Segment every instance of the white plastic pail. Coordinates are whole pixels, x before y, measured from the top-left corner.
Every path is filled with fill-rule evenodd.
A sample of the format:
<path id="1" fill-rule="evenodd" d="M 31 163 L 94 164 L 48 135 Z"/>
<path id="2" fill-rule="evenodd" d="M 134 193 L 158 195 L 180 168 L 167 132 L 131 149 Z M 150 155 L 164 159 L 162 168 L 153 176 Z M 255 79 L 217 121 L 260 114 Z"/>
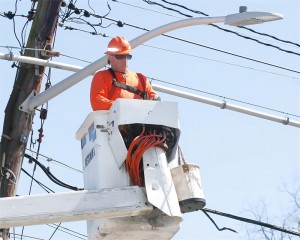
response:
<path id="1" fill-rule="evenodd" d="M 200 210 L 205 206 L 206 202 L 204 196 L 203 190 L 201 185 L 201 181 L 199 167 L 198 165 L 190 164 L 183 164 L 185 165 L 180 165 L 172 169 L 171 168 L 171 172 L 176 191 L 178 198 L 182 214 L 183 213 L 190 212 Z"/>

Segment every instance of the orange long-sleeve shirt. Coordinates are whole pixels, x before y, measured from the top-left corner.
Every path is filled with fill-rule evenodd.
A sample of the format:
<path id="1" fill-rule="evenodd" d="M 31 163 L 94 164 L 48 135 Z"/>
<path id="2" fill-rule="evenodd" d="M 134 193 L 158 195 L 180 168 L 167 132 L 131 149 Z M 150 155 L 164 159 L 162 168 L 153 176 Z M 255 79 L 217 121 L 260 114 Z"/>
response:
<path id="1" fill-rule="evenodd" d="M 118 98 L 141 99 L 143 99 L 138 95 L 118 87 L 112 85 L 113 78 L 109 70 L 103 70 L 105 71 L 100 71 L 95 74 L 92 80 L 90 94 L 90 99 L 91 105 L 93 110 L 108 110 L 111 106 L 114 101 Z M 140 91 L 144 91 L 143 86 L 138 77 L 136 73 L 131 71 L 127 71 L 125 76 L 119 72 L 115 72 L 117 81 L 139 89 Z M 147 78 L 145 89 L 148 95 L 148 99 L 152 99 L 156 94 L 153 89 L 148 79 Z M 109 99 L 111 88 L 116 88 L 112 90 L 113 93 Z"/>

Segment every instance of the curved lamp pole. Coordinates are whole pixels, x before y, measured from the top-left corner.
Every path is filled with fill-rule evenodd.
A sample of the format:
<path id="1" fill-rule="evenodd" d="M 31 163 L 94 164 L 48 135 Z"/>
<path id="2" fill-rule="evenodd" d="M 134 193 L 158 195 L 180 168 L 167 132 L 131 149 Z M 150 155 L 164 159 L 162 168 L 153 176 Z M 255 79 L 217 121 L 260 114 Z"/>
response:
<path id="1" fill-rule="evenodd" d="M 160 35 L 171 31 L 177 29 L 195 25 L 206 25 L 214 23 L 218 23 L 223 22 L 227 25 L 237 26 L 241 26 L 260 23 L 282 19 L 284 17 L 280 14 L 261 12 L 242 12 L 240 13 L 234 14 L 222 17 L 207 17 L 191 18 L 170 23 L 157 28 L 150 31 L 130 41 L 132 48 L 135 48 L 147 41 L 156 37 Z M 104 56 L 77 72 L 68 77 L 45 91 L 40 94 L 36 96 L 35 92 L 32 92 L 24 102 L 20 105 L 20 110 L 30 113 L 37 107 L 40 106 L 71 87 L 95 72 L 104 67 L 107 63 L 107 56 Z"/>

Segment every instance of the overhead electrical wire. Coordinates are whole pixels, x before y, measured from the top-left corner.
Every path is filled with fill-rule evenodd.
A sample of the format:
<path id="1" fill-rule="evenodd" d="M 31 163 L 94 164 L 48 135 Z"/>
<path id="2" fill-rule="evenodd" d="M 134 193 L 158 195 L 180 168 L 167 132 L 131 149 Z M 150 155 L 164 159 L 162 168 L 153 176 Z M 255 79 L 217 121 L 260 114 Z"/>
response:
<path id="1" fill-rule="evenodd" d="M 55 228 L 58 226 L 58 231 L 60 231 L 75 237 L 81 239 L 86 240 L 87 236 L 85 235 L 72 230 L 64 227 L 60 225 L 59 227 L 58 224 L 45 224 L 50 227 Z M 55 226 L 52 226 L 53 225 Z M 76 234 L 78 235 L 75 235 Z"/>
<path id="2" fill-rule="evenodd" d="M 221 228 L 218 227 L 218 226 L 212 218 L 207 212 L 203 210 L 202 212 L 206 215 L 209 219 L 219 231 L 229 230 L 230 231 L 237 233 L 237 231 L 233 229 L 225 227 Z"/>
<path id="3" fill-rule="evenodd" d="M 240 26 L 239 28 L 245 29 L 252 32 L 260 35 L 269 37 L 281 42 L 290 44 L 294 45 L 298 47 L 300 47 L 300 44 L 296 43 L 286 40 L 281 39 L 269 34 L 259 32 L 244 26 Z M 170 2 L 165 0 L 160 0 L 162 1 L 169 4 L 180 7 L 187 10 L 197 14 L 200 14 L 204 16 L 209 16 L 209 15 L 200 11 L 191 9 L 183 5 Z"/>
<path id="4" fill-rule="evenodd" d="M 295 231 L 290 230 L 280 227 L 267 223 L 266 223 L 259 221 L 238 216 L 222 212 L 215 210 L 204 208 L 202 210 L 205 215 L 212 221 L 215 226 L 219 231 L 228 230 L 235 232 L 237 232 L 236 231 L 230 228 L 225 227 L 221 228 L 218 227 L 214 221 L 208 214 L 208 212 L 211 213 L 223 216 L 223 217 L 230 218 L 241 221 L 249 223 L 256 225 L 259 225 L 263 227 L 268 228 L 286 233 L 297 236 L 300 236 L 300 233 Z M 64 228 L 59 225 L 55 225 L 56 227 L 56 229 L 62 228 Z M 21 170 L 25 172 L 30 176 L 31 177 L 24 169 Z M 143 134 L 143 131 L 142 133 L 140 136 L 144 135 Z M 141 140 L 139 140 L 134 141 L 137 142 Z M 47 224 L 47 225 L 52 227 L 51 225 Z M 86 235 L 81 234 L 80 235 L 84 236 Z M 80 234 L 76 232 L 74 232 L 77 234 Z M 76 236 L 76 237 L 81 238 L 81 237 Z M 144 146 L 146 145 L 141 144 Z M 70 231 L 72 230 L 67 229 Z M 136 143 L 132 144 L 135 145 L 135 144 Z M 146 137 L 145 135 L 144 138 Z"/>
<path id="5" fill-rule="evenodd" d="M 37 160 L 31 156 L 25 153 L 24 156 L 25 157 L 32 161 L 36 164 L 42 169 L 49 179 L 58 185 L 62 187 L 77 191 L 84 190 L 81 188 L 75 187 L 67 184 L 63 182 L 58 179 L 42 164 Z"/>
<path id="6" fill-rule="evenodd" d="M 18 0 L 16 0 L 15 3 L 15 9 L 13 14 L 11 11 L 5 12 L 0 16 L 5 17 L 13 21 L 13 30 L 15 37 L 19 44 L 21 48 L 22 49 L 25 45 L 25 41 L 24 43 L 25 36 L 24 31 L 28 24 L 33 18 L 35 12 L 34 11 L 35 1 L 33 1 L 32 6 L 30 11 L 28 11 L 28 15 L 19 15 L 15 14 L 17 13 Z M 19 38 L 16 33 L 16 28 L 15 17 L 18 17 L 16 16 L 25 17 L 28 19 L 24 25 L 21 32 L 21 40 L 20 42 Z M 20 53 L 22 54 L 23 52 L 21 51 Z"/>
<path id="7" fill-rule="evenodd" d="M 299 115 L 294 114 L 290 113 L 280 110 L 276 110 L 276 109 L 263 106 L 232 98 L 205 91 L 186 86 L 173 83 L 148 76 L 149 79 L 155 81 L 165 83 L 170 85 L 179 87 L 199 92 L 207 94 L 212 96 L 216 96 L 222 98 L 222 99 L 226 99 L 245 104 L 251 106 L 257 107 L 263 109 L 269 110 L 275 112 L 284 114 L 290 116 L 300 117 Z M 212 59 L 205 58 L 198 56 L 180 52 L 171 50 L 143 44 L 144 46 L 154 48 L 165 51 L 168 51 L 174 53 L 181 54 L 193 57 L 195 57 L 212 61 L 219 62 L 224 64 L 228 64 L 234 66 L 245 68 L 249 69 L 268 73 L 272 74 L 286 77 L 296 79 L 300 79 L 299 77 L 290 76 L 282 74 L 266 71 L 257 69 L 229 63 L 224 62 Z M 85 62 L 91 63 L 91 62 L 77 58 L 62 54 L 60 54 L 60 55 Z M 0 46 L 1 47 L 9 48 L 8 47 L 8 46 Z M 13 48 L 18 48 L 16 47 L 10 47 Z"/>
<path id="8" fill-rule="evenodd" d="M 145 8 L 131 4 L 127 3 L 117 0 L 112 0 L 110 1 L 115 2 L 125 5 L 130 6 L 136 8 L 138 8 L 144 10 L 153 12 L 161 14 L 168 16 L 169 16 L 179 19 L 184 19 L 182 18 L 177 16 L 162 12 L 150 9 Z"/>
<path id="9" fill-rule="evenodd" d="M 191 57 L 202 59 L 228 65 L 237 67 L 242 68 L 253 70 L 255 71 L 267 73 L 279 76 L 281 76 L 294 79 L 300 79 L 300 77 L 298 77 L 282 74 L 265 70 L 255 68 L 251 67 L 244 66 L 239 64 L 230 63 L 228 62 L 222 61 L 215 59 L 208 58 L 196 55 L 173 50 L 150 45 L 144 44 L 142 44 L 143 46 L 151 48 L 169 52 L 186 56 Z"/>
<path id="10" fill-rule="evenodd" d="M 13 31 L 16 38 L 21 48 L 23 47 L 23 46 L 20 41 L 16 33 L 16 25 L 14 17 L 13 17 L 12 21 L 13 19 Z M 15 13 L 12 15 L 16 16 L 15 15 L 17 11 L 17 0 L 16 0 L 15 5 Z"/>
<path id="11" fill-rule="evenodd" d="M 62 162 L 46 156 L 40 153 L 38 154 L 46 159 L 46 161 L 51 162 L 57 163 L 57 164 L 67 168 L 71 170 L 75 171 L 79 173 L 83 173 L 83 171 L 79 170 L 68 165 Z M 32 150 L 27 148 L 26 150 L 32 152 L 32 153 L 36 153 L 36 152 Z"/>
<path id="12" fill-rule="evenodd" d="M 220 63 L 237 67 L 253 70 L 257 71 L 285 77 L 295 79 L 300 79 L 300 77 L 298 77 L 287 75 L 269 71 L 241 65 L 227 62 L 209 58 L 203 57 L 196 55 L 182 52 L 164 48 L 159 47 L 151 45 L 146 44 L 142 44 L 142 46 L 169 52 L 186 56 L 191 57 L 202 59 L 206 60 Z M 63 56 L 68 58 L 73 59 L 87 63 L 91 63 L 93 62 L 82 59 L 70 56 L 71 55 L 64 54 L 60 52 L 60 56 Z M 11 53 L 11 49 L 21 49 L 18 47 L 8 46 L 4 46 L 2 45 L 1 47 L 8 49 Z M 23 48 L 23 50 L 34 50 L 36 49 L 28 48 Z M 103 33 L 103 37 L 109 37 L 108 35 L 104 34 Z M 44 49 L 38 49 L 41 51 Z M 300 72 L 296 72 L 296 73 L 300 73 Z"/>
<path id="13" fill-rule="evenodd" d="M 256 62 L 274 67 L 276 67 L 285 70 L 297 73 L 300 73 L 299 71 L 294 70 L 282 67 L 277 65 L 271 64 L 261 61 L 250 58 L 245 57 L 237 54 L 235 54 L 218 49 L 203 45 L 192 42 L 187 40 L 181 39 L 164 34 L 164 36 L 170 37 L 176 40 L 182 41 L 199 46 L 210 49 L 211 50 L 218 51 L 227 54 L 237 57 L 244 58 L 244 59 Z M 101 19 L 103 18 L 112 21 L 116 22 L 119 27 L 126 25 L 137 28 L 142 30 L 149 31 L 148 29 L 136 26 L 113 19 L 105 17 L 107 14 L 105 16 L 101 16 L 94 14 L 90 13 L 87 15 L 90 15 Z M 106 35 L 102 33 L 92 32 L 86 31 L 84 30 L 66 26 L 65 29 L 72 30 L 76 30 L 89 33 L 95 35 L 101 35 L 106 38 Z M 81 9 L 77 9 L 74 5 L 71 9 L 75 8 L 79 11 L 89 12 L 87 10 Z M 87 23 L 85 24 L 91 25 L 88 21 L 84 21 Z M 64 21 L 65 21 L 67 17 L 63 17 Z M 115 1 L 113 2 L 117 2 L 119 1 Z M 70 8 L 69 11 L 71 11 Z M 67 15 L 70 16 L 70 15 L 71 14 Z"/>
<path id="14" fill-rule="evenodd" d="M 269 37 L 278 41 L 289 44 L 293 45 L 297 47 L 300 47 L 300 44 L 296 43 L 286 40 L 280 39 L 274 36 L 264 33 L 258 32 L 254 30 L 244 26 L 240 26 L 239 28 L 246 29 L 247 29 L 247 30 L 260 35 Z"/>
<path id="15" fill-rule="evenodd" d="M 269 34 L 259 32 L 249 28 L 245 27 L 238 27 L 241 28 L 246 29 L 253 33 L 263 36 L 266 36 L 275 40 L 276 40 L 276 43 L 281 43 L 291 45 L 293 45 L 297 47 L 300 47 L 300 44 L 295 43 L 287 40 L 283 40 Z M 136 8 L 138 8 L 143 10 L 152 12 L 161 14 L 167 16 L 173 17 L 179 19 L 184 19 L 184 17 L 181 17 L 169 14 L 165 12 L 158 11 L 151 9 L 138 6 L 131 4 L 126 3 L 119 0 L 110 0 L 110 1 L 125 5 Z M 197 13 L 199 12 L 199 14 L 201 13 L 200 11 L 196 11 L 194 12 Z M 268 39 L 263 39 L 266 40 Z"/>
<path id="16" fill-rule="evenodd" d="M 90 2 L 90 0 L 88 0 L 88 5 L 93 12 L 95 13 L 95 10 L 91 7 Z"/>
<path id="17" fill-rule="evenodd" d="M 49 240 L 51 240 L 54 235 L 57 231 L 61 224 L 62 223 L 59 223 L 50 237 Z"/>
<path id="18" fill-rule="evenodd" d="M 208 92 L 201 90 L 189 87 L 178 84 L 172 83 L 154 78 L 150 77 L 147 77 L 151 80 L 157 81 L 160 82 L 167 83 L 167 84 L 179 87 L 186 89 L 192 90 L 198 92 L 204 93 L 208 95 L 219 97 L 223 99 L 229 100 L 241 103 L 252 106 L 268 110 L 279 113 L 284 114 L 289 116 L 300 117 L 300 115 L 293 114 L 271 108 L 265 107 L 260 105 L 247 102 L 232 98 L 216 94 L 209 92 Z"/>
<path id="19" fill-rule="evenodd" d="M 53 192 L 51 193 L 56 193 L 51 189 L 47 187 L 47 186 L 43 184 L 39 181 L 37 180 L 31 175 L 23 168 L 20 169 L 26 174 L 26 175 L 32 179 L 40 186 L 48 193 Z"/>
<path id="20" fill-rule="evenodd" d="M 74 236 L 78 238 L 85 239 L 78 236 L 76 235 L 84 236 L 82 237 L 87 237 L 86 235 L 82 234 L 70 229 L 64 227 L 60 225 L 54 224 L 52 225 L 55 225 L 58 231 L 61 231 L 67 234 Z M 48 193 L 53 192 L 51 193 L 55 193 L 55 191 L 54 191 L 34 178 L 33 177 L 33 176 L 28 173 L 24 168 L 21 168 L 21 169 L 25 174 L 31 178 L 39 185 Z M 52 227 L 54 227 L 49 224 L 46 224 L 47 226 Z M 71 234 L 74 233 L 78 235 Z M 66 230 L 61 230 L 64 229 Z M 26 237 L 25 235 L 24 237 Z M 68 231 L 70 232 L 67 232 Z"/>
<path id="21" fill-rule="evenodd" d="M 236 220 L 245 222 L 261 226 L 267 228 L 282 232 L 296 236 L 300 237 L 300 232 L 295 232 L 297 231 L 290 230 L 280 227 L 267 223 L 266 223 L 259 221 L 242 217 L 226 213 L 210 209 L 204 208 L 201 210 L 204 212 L 208 212 L 210 213 L 219 215 L 224 217 L 231 218 Z"/>
<path id="22" fill-rule="evenodd" d="M 296 73 L 300 73 L 300 71 L 298 71 L 277 65 L 268 63 L 263 61 L 258 60 L 248 57 L 226 51 L 200 44 L 195 42 L 180 38 L 176 37 L 166 34 L 162 34 L 163 36 L 176 40 L 191 44 L 197 46 L 203 47 L 211 50 L 216 51 L 230 55 L 236 57 L 244 59 L 262 64 L 273 67 L 292 72 Z M 150 31 L 150 30 L 145 28 L 134 25 L 120 21 L 120 20 L 113 19 L 111 18 L 98 15 L 90 13 L 92 14 L 89 15 L 99 18 L 103 18 L 117 23 L 117 26 L 121 27 L 126 26 L 132 27 L 141 30 L 146 31 Z M 69 28 L 73 30 L 75 30 L 75 28 L 71 27 L 65 27 L 65 30 Z M 81 30 L 79 31 L 83 31 L 85 30 Z"/>
<path id="23" fill-rule="evenodd" d="M 247 57 L 237 54 L 226 51 L 219 49 L 211 47 L 194 42 L 180 38 L 169 35 L 163 34 L 164 36 L 177 40 L 192 44 L 193 45 L 194 45 L 206 48 L 212 50 L 227 54 L 232 56 L 248 60 L 258 63 L 273 67 L 288 71 L 296 73 L 300 73 L 300 71 L 295 70 L 283 67 L 278 65 L 272 64 L 262 61 Z"/>
<path id="24" fill-rule="evenodd" d="M 149 79 L 155 81 L 165 83 L 170 85 L 179 87 L 199 92 L 207 94 L 212 96 L 216 96 L 222 98 L 222 99 L 226 99 L 245 104 L 250 106 L 254 106 L 263 109 L 269 110 L 275 112 L 284 114 L 290 116 L 300 117 L 299 115 L 294 114 L 290 113 L 280 110 L 276 110 L 276 109 L 263 106 L 236 99 L 229 97 L 223 96 L 213 93 L 201 90 L 186 86 L 177 84 L 162 80 L 149 76 L 148 77 Z M 220 62 L 226 64 L 232 65 L 245 68 L 277 75 L 296 79 L 299 79 L 299 77 L 289 76 L 272 72 L 257 69 L 228 63 L 206 58 L 201 57 L 194 55 L 184 53 L 167 49 L 160 48 L 153 46 L 142 44 L 145 46 L 154 48 L 179 54 L 205 59 L 212 61 Z M 69 56 L 68 55 L 60 54 L 70 58 L 79 60 L 84 62 L 88 62 L 88 61 Z M 8 45 L 4 47 L 8 48 Z M 15 47 L 10 47 L 13 48 L 17 48 Z"/>
<path id="25" fill-rule="evenodd" d="M 43 238 L 39 238 L 27 235 L 12 233 L 9 234 L 12 235 L 15 237 L 16 236 L 20 236 L 21 238 L 20 239 L 22 239 L 22 237 L 29 238 L 29 239 L 40 240 L 47 240 Z"/>
<path id="26" fill-rule="evenodd" d="M 36 162 L 34 162 L 34 164 L 32 176 L 31 183 L 30 181 L 29 195 L 31 195 L 31 193 L 34 177 L 35 172 L 37 163 L 38 161 L 39 153 L 42 141 L 43 136 L 44 138 L 43 131 L 43 127 L 47 114 L 47 112 L 44 112 L 44 115 L 41 111 L 40 118 L 41 125 L 40 127 L 38 131 L 39 131 L 39 138 L 37 139 L 38 145 L 38 147 L 36 153 Z M 29 161 L 30 162 L 32 161 L 33 157 L 32 158 L 29 154 L 28 156 L 30 156 Z M 32 141 L 30 144 L 30 148 L 32 145 Z M 33 134 L 33 130 L 31 133 Z M 43 105 L 42 108 L 43 110 Z"/>
<path id="27" fill-rule="evenodd" d="M 292 42 L 287 40 L 283 40 L 269 34 L 259 32 L 251 29 L 247 27 L 241 26 L 239 28 L 247 30 L 260 35 L 269 37 L 281 42 L 290 44 L 300 47 L 300 45 L 297 43 Z M 172 5 L 172 6 L 176 6 L 192 12 L 198 14 L 208 17 L 209 15 L 203 12 L 196 10 L 194 10 L 183 5 L 171 2 L 164 0 L 160 0 L 163 2 Z M 149 4 L 153 4 L 158 5 L 168 10 L 177 12 L 178 13 L 184 16 L 189 17 L 194 17 L 191 15 L 185 14 L 175 9 L 167 7 L 166 6 L 152 1 L 146 0 L 141 0 Z M 228 31 L 227 29 L 222 28 L 217 25 L 213 24 L 209 24 L 220 29 L 221 30 Z M 245 37 L 234 31 L 229 31 L 231 33 L 237 34 L 238 36 L 243 37 Z M 252 40 L 256 40 L 251 38 L 246 37 L 246 38 Z M 291 53 L 299 55 L 298 53 L 291 52 Z M 286 51 L 282 49 L 278 49 L 284 51 Z M 264 44 L 266 43 L 261 43 Z"/>
<path id="28" fill-rule="evenodd" d="M 296 73 L 300 73 L 300 71 L 298 71 L 291 69 L 279 66 L 279 65 L 272 64 L 262 61 L 247 57 L 237 54 L 226 51 L 200 44 L 195 42 L 180 38 L 176 37 L 166 34 L 161 34 L 164 36 L 170 38 L 187 43 L 198 46 L 223 53 L 244 59 L 259 63 L 284 70 Z M 123 24 L 128 26 L 136 28 L 141 30 L 150 31 L 150 30 L 136 26 L 131 24 L 125 23 L 123 21 Z M 106 19 L 118 22 L 118 20 L 111 19 L 106 17 Z"/>
<path id="29" fill-rule="evenodd" d="M 183 13 L 180 11 L 176 9 L 168 7 L 164 5 L 153 1 L 147 0 L 141 0 L 144 2 L 150 5 L 156 5 L 168 10 L 171 11 L 178 13 L 181 15 L 185 16 L 186 17 L 194 17 L 191 15 Z M 205 14 L 201 12 L 202 15 L 209 16 Z"/>
<path id="30" fill-rule="evenodd" d="M 29 21 L 27 20 L 23 27 L 21 33 L 21 37 L 22 45 L 24 48 L 25 44 L 26 34 L 26 29 L 28 25 Z"/>
<path id="31" fill-rule="evenodd" d="M 51 193 L 55 193 L 54 191 L 37 180 L 32 176 L 23 168 L 21 168 L 21 169 L 25 174 L 31 178 L 39 185 L 48 193 L 53 192 Z M 51 239 L 54 234 L 57 230 L 61 231 L 73 236 L 83 239 L 84 238 L 79 237 L 75 235 L 60 229 L 61 228 L 63 228 L 69 231 L 86 237 L 85 235 L 79 233 L 69 229 L 65 228 L 61 226 L 61 223 L 57 225 L 55 224 L 53 224 L 57 226 L 56 227 L 55 231 L 52 235 L 50 239 Z M 45 224 L 47 225 L 51 227 L 53 227 L 49 224 Z"/>
<path id="32" fill-rule="evenodd" d="M 248 27 L 240 26 L 239 28 L 247 30 L 252 32 L 253 33 L 268 37 L 269 37 L 278 41 L 300 47 L 300 44 L 292 42 L 293 41 L 284 40 L 269 34 L 259 32 L 249 28 Z M 67 10 L 62 17 L 63 22 L 68 18 L 74 13 L 79 14 L 81 10 L 85 10 L 76 8 L 72 2 L 71 0 L 71 4 L 68 5 Z M 31 11 L 29 11 L 29 15 L 16 15 L 17 8 L 16 6 L 15 8 L 15 12 L 14 14 L 10 12 L 8 13 L 3 13 L 2 17 L 3 16 L 12 19 L 16 16 L 19 16 L 26 17 L 30 20 L 32 20 L 32 16 L 34 12 L 34 4 L 31 9 Z M 141 0 L 144 2 L 151 5 L 155 4 L 168 10 L 176 12 L 186 17 L 194 17 L 191 15 L 182 13 L 181 11 L 171 8 L 153 1 L 145 0 Z M 183 5 L 174 3 L 167 1 L 163 0 L 161 1 L 171 5 L 179 7 L 192 12 L 198 14 L 205 16 L 209 16 L 209 15 L 203 12 L 196 10 L 191 9 Z M 209 24 L 220 29 L 221 30 L 236 34 L 241 37 L 252 40 L 257 41 L 262 44 L 266 44 L 250 37 L 244 36 L 234 31 L 222 28 L 214 24 Z M 128 5 L 128 6 L 137 7 L 141 9 L 148 10 L 148 9 L 140 7 L 130 4 L 115 0 L 111 0 L 112 2 L 116 2 Z M 295 53 L 295 52 L 282 49 L 270 44 L 267 44 L 267 46 L 278 48 L 278 50 L 286 51 L 293 54 L 299 55 L 299 53 Z M 107 3 L 108 9 L 109 7 L 109 12 L 103 16 L 101 17 L 103 18 L 109 14 L 111 9 L 109 4 Z M 164 13 L 166 15 L 173 16 L 171 17 L 176 17 L 176 16 Z M 151 11 L 155 12 L 162 13 L 154 10 Z M 95 13 L 94 9 L 91 8 L 93 11 Z M 74 12 L 71 11 L 74 10 Z M 17 6 L 17 2 L 16 5 Z"/>
<path id="33" fill-rule="evenodd" d="M 44 136 L 43 132 L 43 128 L 45 121 L 47 117 L 48 109 L 48 102 L 45 103 L 46 107 L 44 109 L 44 104 L 41 106 L 40 113 L 41 126 L 38 131 L 39 132 L 39 136 L 37 140 L 36 140 L 38 143 L 38 147 L 36 153 L 36 161 L 34 165 L 32 177 L 30 187 L 30 189 L 29 196 L 31 192 L 31 188 L 33 183 L 35 170 L 38 163 L 38 159 L 40 151 L 42 140 Z M 47 80 L 45 86 L 45 90 L 47 90 L 52 85 L 51 82 L 51 68 L 49 68 L 48 71 Z M 60 181 L 56 181 L 57 179 L 51 174 L 49 175 L 47 175 L 51 180 L 60 185 L 65 187 L 70 188 L 70 186 L 64 186 Z M 52 48 L 54 48 L 55 39 L 56 35 L 57 27 L 55 27 L 54 35 L 52 44 Z M 58 229 L 56 229 L 51 236 L 50 239 L 53 237 L 57 230 Z M 32 5 L 32 10 L 35 4 L 35 0 Z M 29 160 L 30 163 L 33 159 L 32 156 Z M 22 234 L 23 234 L 24 228 L 23 226 L 22 230 Z M 30 148 L 31 148 L 32 142 L 31 140 Z M 49 171 L 50 173 L 49 169 L 45 168 Z M 34 52 L 37 53 L 37 51 Z M 33 135 L 33 130 L 32 133 Z"/>
<path id="34" fill-rule="evenodd" d="M 60 56 L 62 56 L 72 59 L 80 61 L 87 63 L 91 63 L 93 62 L 85 60 L 78 58 L 74 57 L 64 54 L 60 54 Z"/>
<path id="35" fill-rule="evenodd" d="M 278 50 L 288 53 L 300 56 L 300 53 L 296 53 L 296 52 L 280 48 L 280 47 L 267 43 L 261 41 L 241 34 L 231 30 L 223 28 L 215 24 L 207 24 L 209 25 L 217 28 L 226 32 L 228 32 L 236 35 L 243 38 L 254 41 L 260 44 L 270 47 L 272 47 Z M 176 12 L 187 17 L 194 17 L 191 15 L 185 14 L 178 10 L 164 6 L 165 5 L 152 1 L 147 0 L 141 0 L 149 4 L 152 4 L 160 6 L 168 10 Z M 182 7 L 189 10 L 205 16 L 209 16 L 209 15 L 202 12 L 189 9 L 182 5 L 171 3 L 163 0 L 161 1 L 166 2 L 172 5 L 174 5 Z M 247 29 L 246 27 L 245 29 Z"/>

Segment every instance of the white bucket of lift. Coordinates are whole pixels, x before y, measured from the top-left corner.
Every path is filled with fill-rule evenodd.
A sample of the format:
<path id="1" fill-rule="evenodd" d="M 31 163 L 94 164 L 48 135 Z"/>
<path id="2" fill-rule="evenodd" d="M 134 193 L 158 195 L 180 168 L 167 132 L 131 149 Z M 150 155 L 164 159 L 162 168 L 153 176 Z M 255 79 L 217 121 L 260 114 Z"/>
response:
<path id="1" fill-rule="evenodd" d="M 201 184 L 201 180 L 200 175 L 199 166 L 192 164 L 183 164 L 171 169 L 171 173 L 178 198 L 182 214 L 183 213 L 195 211 L 202 209 L 206 203 L 204 196 L 203 190 Z"/>

